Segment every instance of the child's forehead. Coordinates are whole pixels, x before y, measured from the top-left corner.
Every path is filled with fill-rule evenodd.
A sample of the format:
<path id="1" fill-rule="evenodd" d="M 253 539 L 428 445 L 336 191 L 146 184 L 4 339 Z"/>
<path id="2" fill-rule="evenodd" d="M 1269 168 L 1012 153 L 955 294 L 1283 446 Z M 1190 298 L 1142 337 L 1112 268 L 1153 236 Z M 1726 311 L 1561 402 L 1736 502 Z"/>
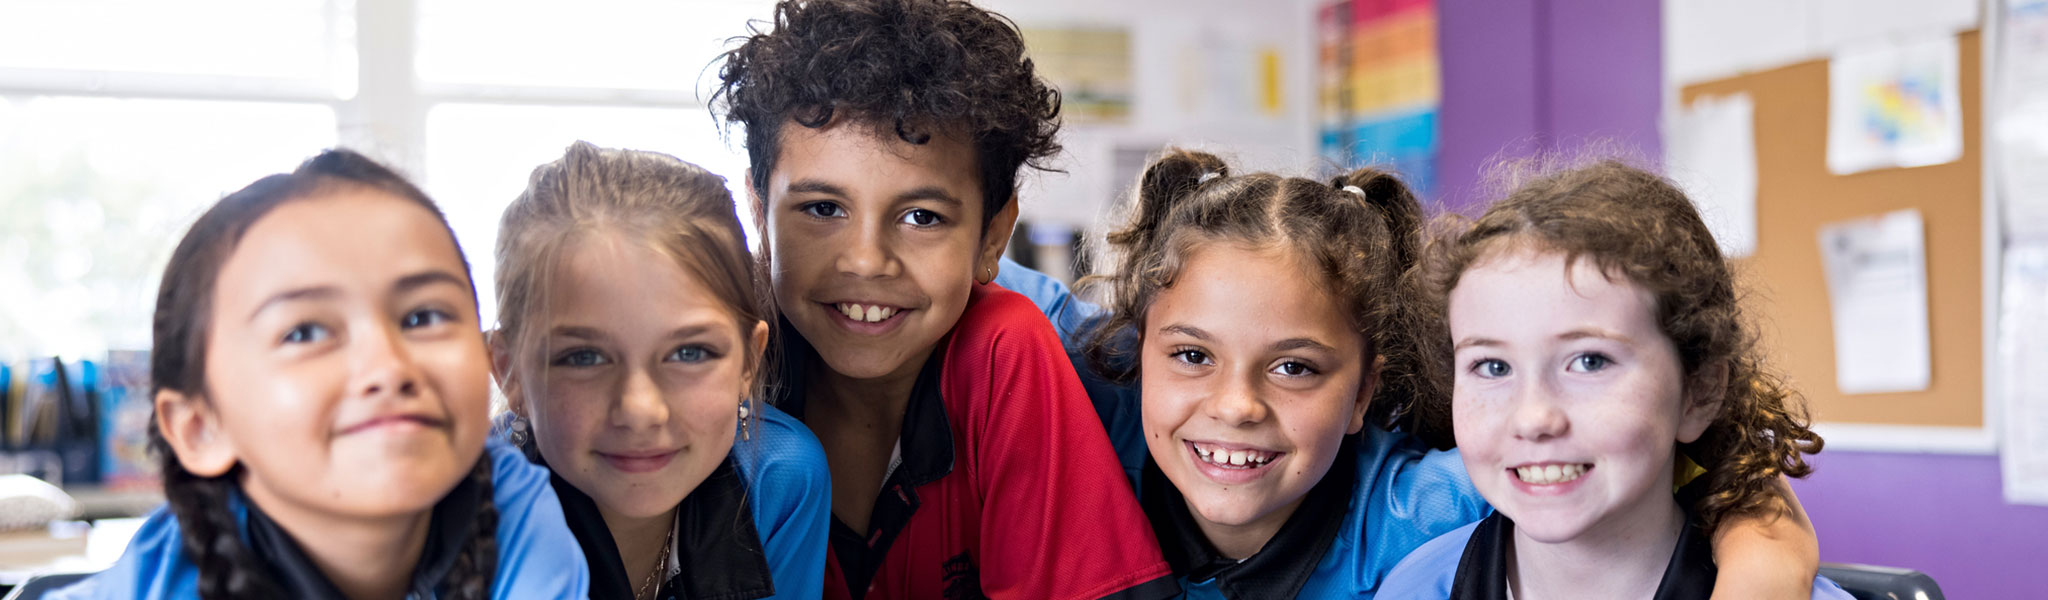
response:
<path id="1" fill-rule="evenodd" d="M 777 133 L 777 160 L 774 168 L 780 170 L 792 167 L 791 160 L 823 152 L 839 155 L 859 164 L 910 163 L 931 167 L 946 175 L 979 180 L 978 153 L 970 133 L 958 126 L 902 126 L 893 119 L 846 117 L 834 119 L 820 126 L 809 126 L 792 119 L 786 121 Z"/>

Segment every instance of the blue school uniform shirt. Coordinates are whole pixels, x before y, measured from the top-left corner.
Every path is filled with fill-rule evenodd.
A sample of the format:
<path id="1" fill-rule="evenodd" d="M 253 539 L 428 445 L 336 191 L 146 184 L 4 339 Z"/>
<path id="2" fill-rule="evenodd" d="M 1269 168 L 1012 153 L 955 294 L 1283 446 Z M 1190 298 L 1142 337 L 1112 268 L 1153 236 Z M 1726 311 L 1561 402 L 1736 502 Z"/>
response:
<path id="1" fill-rule="evenodd" d="M 1325 514 L 1308 514 L 1300 510 L 1283 527 L 1289 539 L 1269 543 L 1267 555 L 1245 559 L 1260 570 L 1255 573 L 1195 564 L 1174 564 L 1186 599 L 1273 597 L 1272 592 L 1293 588 L 1299 598 L 1351 597 L 1374 598 L 1387 574 L 1409 552 L 1444 533 L 1485 517 L 1492 510 L 1472 485 L 1457 451 L 1431 451 L 1410 435 L 1368 427 L 1344 445 L 1352 452 L 1332 467 L 1331 479 L 1346 462 L 1351 466 L 1349 490 L 1339 489 Z M 1137 390 L 1102 380 L 1080 359 L 1084 337 L 1103 309 L 1073 297 L 1067 285 L 1004 259 L 996 282 L 1028 297 L 1047 314 L 1067 347 L 1127 470 L 1132 472 L 1135 487 L 1143 491 L 1149 453 L 1143 441 Z M 1200 562 L 1210 551 L 1189 539 L 1201 536 L 1166 514 L 1174 503 L 1144 497 L 1148 515 L 1171 560 Z M 1333 515 L 1336 535 L 1324 543 L 1309 539 L 1310 533 L 1328 533 Z M 1320 546 L 1328 544 L 1319 556 L 1298 550 Z"/>
<path id="2" fill-rule="evenodd" d="M 1482 522 L 1463 526 L 1428 542 L 1405 558 L 1387 578 L 1381 593 L 1384 598 L 1441 600 L 1451 598 L 1462 577 L 1466 580 L 1465 587 L 1456 590 L 1461 596 L 1483 598 L 1501 597 L 1500 588 L 1504 587 L 1505 568 L 1474 566 L 1475 571 L 1460 575 L 1459 570 L 1468 552 L 1468 546 L 1478 546 L 1475 533 L 1482 538 L 1510 533 L 1512 524 L 1502 515 L 1495 515 Z M 1689 591 L 1703 598 L 1711 591 L 1713 580 L 1710 543 L 1694 528 L 1688 527 L 1686 539 L 1682 539 L 1666 572 L 1666 583 L 1686 579 L 1695 589 Z M 1826 577 L 1816 577 L 1811 596 L 1812 600 L 1854 600 L 1852 596 Z M 1472 548 L 1472 565 L 1489 565 L 1500 548 L 1497 543 L 1488 548 Z M 1687 578 L 1675 572 L 1685 570 L 1689 566 L 1681 563 L 1692 563 L 1693 570 L 1700 571 Z M 1667 595 L 1678 597 L 1682 590 L 1660 590 L 1660 597 Z M 1500 530 L 1503 523 L 1510 529 Z"/>
<path id="3" fill-rule="evenodd" d="M 807 427 L 788 414 L 762 401 L 754 404 L 752 430 L 736 436 L 729 456 L 684 502 L 684 515 L 680 515 L 670 573 L 663 586 L 662 598 L 777 599 L 815 599 L 822 596 L 830 511 L 830 478 L 821 445 Z M 553 478 L 569 523 L 592 566 L 592 597 L 627 596 L 643 582 L 626 578 L 611 536 L 593 501 L 558 476 Z M 506 436 L 510 413 L 500 416 L 493 434 Z M 750 513 L 749 527 L 734 527 L 731 519 L 739 512 Z"/>
<path id="4" fill-rule="evenodd" d="M 583 557 L 563 520 L 557 499 L 548 482 L 548 473 L 526 461 L 517 450 L 496 440 L 486 442 L 486 453 L 493 467 L 492 498 L 499 515 L 496 531 L 498 551 L 497 567 L 490 594 L 495 599 L 552 599 L 585 597 L 588 583 Z M 187 557 L 178 523 L 166 506 L 152 512 L 131 540 L 122 557 L 108 570 L 51 593 L 49 598 L 64 599 L 195 598 L 198 569 Z M 250 543 L 250 511 L 239 491 L 231 496 L 231 506 L 243 528 L 244 543 Z M 435 591 L 415 588 L 408 598 L 433 598 Z"/>

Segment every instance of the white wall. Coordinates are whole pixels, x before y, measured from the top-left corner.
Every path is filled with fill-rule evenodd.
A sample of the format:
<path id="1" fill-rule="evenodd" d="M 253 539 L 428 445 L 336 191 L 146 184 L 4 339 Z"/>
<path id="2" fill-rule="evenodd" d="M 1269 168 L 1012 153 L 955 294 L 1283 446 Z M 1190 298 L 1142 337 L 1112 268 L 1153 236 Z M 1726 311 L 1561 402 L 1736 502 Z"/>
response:
<path id="1" fill-rule="evenodd" d="M 985 0 L 979 4 L 1013 18 L 1021 27 L 1126 27 L 1131 31 L 1134 95 L 1129 125 L 1070 125 L 1062 132 L 1066 153 L 1059 163 L 1068 173 L 1043 173 L 1027 178 L 1022 207 L 1026 221 L 1065 224 L 1099 232 L 1100 217 L 1134 185 L 1131 174 L 1117 172 L 1117 147 L 1156 150 L 1170 144 L 1221 153 L 1236 169 L 1302 172 L 1314 166 L 1316 149 L 1313 131 L 1315 59 L 1314 0 L 1272 0 L 1258 3 L 1239 0 Z M 1281 74 L 1281 110 L 1271 116 L 1246 103 L 1202 92 L 1224 81 L 1242 81 L 1241 87 L 1257 85 L 1251 74 L 1259 48 L 1278 48 Z M 1127 158 L 1124 167 L 1135 168 Z"/>

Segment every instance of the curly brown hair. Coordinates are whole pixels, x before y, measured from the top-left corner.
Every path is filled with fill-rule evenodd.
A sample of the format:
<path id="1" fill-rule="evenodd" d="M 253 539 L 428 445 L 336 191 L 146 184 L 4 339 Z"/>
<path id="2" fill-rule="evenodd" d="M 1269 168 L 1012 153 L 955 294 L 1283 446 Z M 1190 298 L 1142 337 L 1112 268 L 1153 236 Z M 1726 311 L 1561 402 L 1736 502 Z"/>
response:
<path id="1" fill-rule="evenodd" d="M 1433 306 L 1440 311 L 1467 268 L 1498 251 L 1529 247 L 1564 253 L 1567 265 L 1588 258 L 1610 277 L 1619 275 L 1653 293 L 1660 330 L 1673 342 L 1681 360 L 1688 401 L 1722 401 L 1718 415 L 1698 441 L 1678 445 L 1678 450 L 1707 469 L 1704 488 L 1688 508 L 1709 532 L 1726 517 L 1759 512 L 1775 499 L 1778 476 L 1805 477 L 1813 470 L 1802 455 L 1819 453 L 1824 441 L 1810 429 L 1802 396 L 1765 363 L 1754 325 L 1744 317 L 1731 268 L 1691 200 L 1669 180 L 1612 158 L 1573 168 L 1553 168 L 1540 158 L 1499 166 L 1514 190 L 1475 221 L 1450 218 L 1427 247 L 1424 271 Z M 1447 331 L 1440 330 L 1437 363 L 1451 365 Z"/>
<path id="2" fill-rule="evenodd" d="M 1385 358 L 1365 421 L 1382 429 L 1410 431 L 1435 448 L 1449 447 L 1451 436 L 1442 378 L 1431 374 L 1434 338 L 1415 335 L 1434 317 L 1413 275 L 1421 247 L 1422 208 L 1410 189 L 1391 172 L 1370 168 L 1357 169 L 1326 182 L 1262 173 L 1232 176 L 1224 160 L 1203 152 L 1170 150 L 1145 168 L 1136 195 L 1137 201 L 1125 225 L 1107 235 L 1115 267 L 1111 274 L 1084 279 L 1083 287 L 1106 287 L 1108 315 L 1090 330 L 1085 352 L 1092 368 L 1114 382 L 1135 383 L 1138 367 L 1131 354 L 1143 333 L 1144 315 L 1161 291 L 1173 285 L 1184 259 L 1196 245 L 1221 241 L 1284 245 L 1322 274 L 1324 287 L 1337 297 L 1357 330 L 1367 339 L 1367 365 L 1375 358 Z"/>
<path id="3" fill-rule="evenodd" d="M 753 189 L 764 194 L 779 154 L 782 128 L 789 122 L 812 128 L 824 127 L 837 116 L 867 128 L 878 137 L 894 136 L 912 144 L 925 144 L 935 132 L 961 135 L 975 150 L 984 201 L 983 228 L 1011 198 L 1022 166 L 1054 170 L 1044 161 L 1058 152 L 1060 94 L 1037 76 L 1017 26 L 1004 17 L 958 0 L 785 0 L 778 3 L 768 32 L 757 22 L 738 47 L 722 55 L 721 83 L 711 99 L 727 123 L 744 128 Z"/>

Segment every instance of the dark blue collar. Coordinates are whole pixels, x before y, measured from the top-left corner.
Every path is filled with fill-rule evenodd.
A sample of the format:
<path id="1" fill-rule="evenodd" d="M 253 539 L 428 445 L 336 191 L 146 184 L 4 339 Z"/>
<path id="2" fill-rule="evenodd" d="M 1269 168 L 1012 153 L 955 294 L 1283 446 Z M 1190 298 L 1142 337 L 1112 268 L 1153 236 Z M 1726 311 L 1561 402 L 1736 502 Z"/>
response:
<path id="1" fill-rule="evenodd" d="M 1450 600 L 1507 600 L 1508 553 L 1513 549 L 1513 521 L 1497 511 L 1477 525 L 1460 559 L 1450 596 Z M 1717 573 L 1713 560 L 1710 537 L 1698 528 L 1688 512 L 1682 529 L 1657 591 L 1653 598 L 1657 600 L 1709 600 Z"/>
<path id="2" fill-rule="evenodd" d="M 1302 503 L 1275 534 L 1256 554 L 1241 561 L 1230 559 L 1217 552 L 1196 523 L 1182 495 L 1149 456 L 1144 463 L 1142 504 L 1174 574 L 1196 584 L 1214 579 L 1217 589 L 1229 600 L 1296 597 L 1333 544 L 1351 500 L 1357 480 L 1358 435 L 1346 435 L 1330 470 L 1304 497 Z"/>
<path id="3" fill-rule="evenodd" d="M 481 487 L 466 476 L 456 487 L 432 508 L 426 541 L 408 588 L 408 597 L 433 597 L 473 534 L 477 514 L 485 500 Z M 292 537 L 244 495 L 237 484 L 232 491 L 231 502 L 246 507 L 245 532 L 253 552 L 269 565 L 272 576 L 289 597 L 316 600 L 346 600 L 342 594 L 305 554 Z"/>

